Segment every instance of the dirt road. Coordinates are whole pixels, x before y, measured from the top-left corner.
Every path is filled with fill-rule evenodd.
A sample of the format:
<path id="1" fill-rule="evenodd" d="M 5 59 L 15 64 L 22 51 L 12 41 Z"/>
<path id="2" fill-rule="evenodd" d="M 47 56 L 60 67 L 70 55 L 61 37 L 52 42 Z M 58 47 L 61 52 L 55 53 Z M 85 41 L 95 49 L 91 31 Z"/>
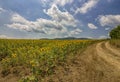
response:
<path id="1" fill-rule="evenodd" d="M 116 68 L 115 68 L 120 70 L 120 62 L 119 59 L 120 57 L 117 57 L 120 56 L 120 54 L 119 51 L 116 50 L 117 50 L 110 47 L 110 45 L 108 44 L 108 42 L 105 43 L 105 46 L 104 46 L 104 43 L 99 43 L 99 44 L 97 44 L 97 46 L 96 46 L 97 55 L 105 60 L 107 62 Z M 102 44 L 103 44 L 103 47 Z M 104 48 L 104 47 L 106 47 Z M 106 48 L 106 49 L 105 49 Z"/>
<path id="2" fill-rule="evenodd" d="M 76 55 L 75 59 L 71 60 L 73 61 L 68 61 L 68 63 L 66 65 L 58 67 L 55 73 L 55 74 L 50 77 L 48 77 L 43 81 L 46 82 L 50 82 L 48 81 L 53 82 L 120 82 L 120 50 L 118 49 L 117 49 L 109 44 L 109 42 L 101 42 L 96 44 L 95 44 L 87 48 L 82 54 Z"/>

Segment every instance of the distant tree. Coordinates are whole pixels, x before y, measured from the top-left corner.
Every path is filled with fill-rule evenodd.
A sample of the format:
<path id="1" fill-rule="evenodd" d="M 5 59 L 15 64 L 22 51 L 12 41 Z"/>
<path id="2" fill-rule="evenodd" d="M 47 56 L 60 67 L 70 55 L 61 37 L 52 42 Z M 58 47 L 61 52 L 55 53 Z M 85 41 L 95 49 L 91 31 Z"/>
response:
<path id="1" fill-rule="evenodd" d="M 117 26 L 117 27 L 112 30 L 111 29 L 110 35 L 111 39 L 120 39 L 120 25 Z"/>

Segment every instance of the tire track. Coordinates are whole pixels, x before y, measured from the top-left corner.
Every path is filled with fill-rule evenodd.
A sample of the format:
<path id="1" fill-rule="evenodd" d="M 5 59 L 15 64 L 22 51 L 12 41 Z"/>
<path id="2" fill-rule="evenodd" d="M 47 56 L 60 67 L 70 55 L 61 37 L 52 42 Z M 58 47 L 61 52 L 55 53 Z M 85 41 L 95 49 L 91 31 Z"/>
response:
<path id="1" fill-rule="evenodd" d="M 116 68 L 120 70 L 120 62 L 117 60 L 115 58 L 113 54 L 109 53 L 104 49 L 102 47 L 103 42 L 99 43 L 96 45 L 96 51 L 98 56 L 102 58 L 110 64 Z M 110 50 L 116 54 L 120 54 L 115 51 L 113 50 L 115 49 L 110 48 L 107 42 L 105 43 L 106 45 L 105 44 L 106 48 L 110 49 Z"/>
<path id="2" fill-rule="evenodd" d="M 119 53 L 118 49 L 114 48 L 116 47 L 111 46 L 109 42 L 104 42 L 103 45 L 103 49 L 107 50 L 105 51 L 107 52 L 113 55 L 110 55 L 114 58 L 116 58 L 119 62 L 120 60 L 120 51 Z"/>
<path id="3" fill-rule="evenodd" d="M 111 47 L 108 41 L 107 43 L 106 41 L 105 46 L 106 48 L 115 54 L 119 56 L 120 56 L 120 51 L 118 51 L 118 50 Z"/>

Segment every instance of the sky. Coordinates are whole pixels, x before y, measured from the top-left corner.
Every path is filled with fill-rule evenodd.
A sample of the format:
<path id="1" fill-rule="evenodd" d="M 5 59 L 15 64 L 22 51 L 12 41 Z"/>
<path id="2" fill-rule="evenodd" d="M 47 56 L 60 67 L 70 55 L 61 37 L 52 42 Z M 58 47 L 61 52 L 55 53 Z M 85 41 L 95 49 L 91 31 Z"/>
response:
<path id="1" fill-rule="evenodd" d="M 31 39 L 50 38 L 62 38 L 67 37 L 86 38 L 108 38 L 109 36 L 109 32 L 118 25 L 120 24 L 120 8 L 119 3 L 120 5 L 120 0 L 0 0 L 0 38 L 24 38 Z"/>

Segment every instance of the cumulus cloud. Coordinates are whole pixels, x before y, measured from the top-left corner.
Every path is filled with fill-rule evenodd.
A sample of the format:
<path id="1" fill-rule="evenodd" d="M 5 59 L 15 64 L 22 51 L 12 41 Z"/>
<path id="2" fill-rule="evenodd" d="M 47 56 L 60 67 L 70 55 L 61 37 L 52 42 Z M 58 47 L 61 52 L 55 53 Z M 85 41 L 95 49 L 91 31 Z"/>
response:
<path id="1" fill-rule="evenodd" d="M 19 15 L 19 14 L 16 13 L 12 15 L 11 20 L 12 24 L 7 24 L 8 27 L 16 29 L 25 30 L 30 32 L 31 31 L 41 33 L 46 33 L 45 29 L 46 30 L 47 27 L 48 29 L 53 28 L 59 30 L 61 30 L 63 26 L 57 23 L 56 22 L 56 21 L 49 20 L 40 18 L 35 21 L 30 21 Z"/>
<path id="2" fill-rule="evenodd" d="M 31 26 L 30 28 L 31 22 L 27 20 L 23 17 L 16 13 L 15 13 L 11 16 L 11 20 L 9 20 L 13 23 L 11 24 L 7 24 L 7 26 L 11 28 L 18 29 L 22 30 L 31 31 Z"/>
<path id="3" fill-rule="evenodd" d="M 47 12 L 46 10 L 45 13 L 48 14 L 51 18 L 52 16 L 52 20 L 54 20 L 58 22 L 63 25 L 68 26 L 76 27 L 76 24 L 78 21 L 74 19 L 74 18 L 70 13 L 66 11 L 64 12 L 60 11 L 56 5 L 54 3 L 49 10 L 48 8 Z"/>
<path id="4" fill-rule="evenodd" d="M 97 26 L 93 25 L 95 24 L 89 23 L 88 22 L 88 27 L 91 29 L 97 29 Z"/>
<path id="5" fill-rule="evenodd" d="M 65 11 L 64 12 L 60 11 L 58 7 L 56 5 L 52 5 L 51 8 L 50 7 L 47 11 L 46 9 L 45 12 L 49 17 L 50 15 L 51 19 L 47 19 L 39 18 L 34 21 L 30 21 L 26 19 L 22 16 L 17 13 L 15 13 L 11 16 L 11 20 L 9 20 L 13 23 L 7 24 L 6 25 L 7 27 L 15 29 L 24 30 L 30 32 L 40 33 L 45 34 L 64 34 L 69 35 L 68 28 L 69 30 L 69 27 L 73 28 L 73 31 L 75 31 L 74 34 L 77 34 L 81 31 L 79 30 L 75 30 L 78 23 L 79 22 L 75 19 L 74 18 L 69 12 Z"/>
<path id="6" fill-rule="evenodd" d="M 77 9 L 75 13 L 75 14 L 80 13 L 85 14 L 86 13 L 94 7 L 95 7 L 95 6 L 98 2 L 100 0 L 88 0 L 87 2 L 82 5 L 82 7 L 78 8 Z"/>
<path id="7" fill-rule="evenodd" d="M 12 16 L 11 20 L 13 20 L 11 21 L 17 23 L 26 24 L 30 22 L 23 17 L 16 13 L 15 12 Z"/>
<path id="8" fill-rule="evenodd" d="M 42 0 L 39 2 L 42 2 L 42 4 L 48 6 L 46 5 L 51 5 L 50 6 L 54 4 L 57 5 L 61 6 L 65 6 L 66 4 L 70 4 L 74 1 L 72 0 Z M 50 4 L 48 4 L 48 3 L 49 3 Z"/>
<path id="9" fill-rule="evenodd" d="M 14 24 L 6 25 L 11 28 L 24 30 L 30 31 L 29 28 L 29 26 L 27 25 L 22 24 L 18 23 L 12 23 Z"/>
<path id="10" fill-rule="evenodd" d="M 76 35 L 81 33 L 82 31 L 82 30 L 77 28 L 77 29 L 74 30 L 69 33 L 72 35 Z"/>
<path id="11" fill-rule="evenodd" d="M 67 4 L 69 4 L 73 2 L 73 0 L 56 0 L 52 3 L 62 6 L 63 6 Z"/>
<path id="12" fill-rule="evenodd" d="M 120 24 L 120 15 L 102 15 L 97 18 L 101 26 L 112 26 L 112 27 Z"/>

